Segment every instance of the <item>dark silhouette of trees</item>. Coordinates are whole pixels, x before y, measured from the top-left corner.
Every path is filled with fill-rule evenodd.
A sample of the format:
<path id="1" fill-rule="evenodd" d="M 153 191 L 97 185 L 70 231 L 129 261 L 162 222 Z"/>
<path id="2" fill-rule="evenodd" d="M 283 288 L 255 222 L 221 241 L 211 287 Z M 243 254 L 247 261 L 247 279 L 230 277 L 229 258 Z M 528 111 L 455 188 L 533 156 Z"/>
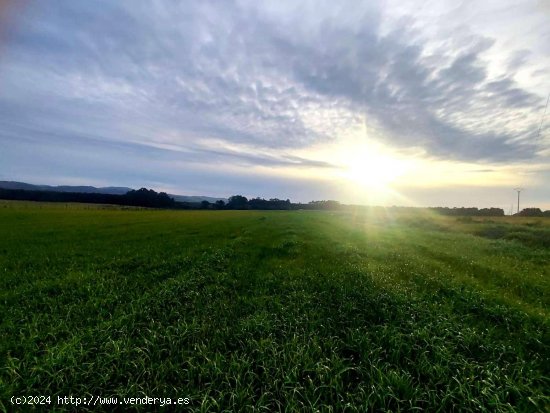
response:
<path id="1" fill-rule="evenodd" d="M 247 198 L 241 195 L 234 195 L 229 198 L 227 205 L 227 209 L 232 209 L 236 210 L 249 209 L 248 200 Z"/>
<path id="2" fill-rule="evenodd" d="M 92 193 L 80 193 L 66 192 L 44 191 L 12 190 L 0 189 L 0 199 L 20 200 L 50 202 L 69 202 L 92 203 L 107 204 L 124 205 L 148 207 L 159 208 L 172 208 L 176 206 L 175 201 L 163 192 L 159 193 L 145 188 L 130 191 L 124 195 L 119 195 Z"/>
<path id="3" fill-rule="evenodd" d="M 205 200 L 201 202 L 178 202 L 163 192 L 158 193 L 151 189 L 142 188 L 138 190 L 132 190 L 123 195 L 119 195 L 95 193 L 84 193 L 4 189 L 0 188 L 0 199 L 51 202 L 78 202 L 137 206 L 155 208 L 192 209 L 221 209 L 242 210 L 248 209 L 261 210 L 347 210 L 351 211 L 364 208 L 374 208 L 339 204 L 340 202 L 332 200 L 312 201 L 306 204 L 300 203 L 293 203 L 288 199 L 284 200 L 276 198 L 272 198 L 268 200 L 261 198 L 253 198 L 249 200 L 241 195 L 231 196 L 226 204 L 223 200 L 219 200 L 212 204 Z M 463 208 L 434 207 L 429 209 L 441 215 L 458 216 L 504 216 L 504 211 L 500 208 Z M 550 217 L 550 211 L 542 211 L 538 208 L 527 208 L 515 215 L 537 217 L 541 216 Z M 400 210 L 417 209 L 411 207 L 390 207 L 390 209 Z"/>
<path id="4" fill-rule="evenodd" d="M 438 207 L 432 207 L 428 209 L 442 215 L 455 216 L 504 216 L 504 210 L 500 208 L 487 208 L 479 209 L 474 207 L 468 208 L 462 207 L 458 208 Z"/>
<path id="5" fill-rule="evenodd" d="M 526 208 L 521 211 L 520 212 L 515 214 L 515 216 L 532 217 L 540 217 L 545 216 L 546 213 L 550 211 L 546 211 L 544 212 L 539 208 Z"/>
<path id="6" fill-rule="evenodd" d="M 332 200 L 322 200 L 320 201 L 312 201 L 307 204 L 303 205 L 305 207 L 302 209 L 321 210 L 336 210 L 343 209 L 343 205 L 341 205 L 338 201 Z"/>
<path id="7" fill-rule="evenodd" d="M 55 192 L 53 191 L 42 191 L 13 189 L 0 189 L 0 199 L 30 201 L 53 202 L 81 202 L 90 203 L 111 204 L 124 205 L 124 201 L 121 195 L 102 194 L 92 193 Z"/>
<path id="8" fill-rule="evenodd" d="M 151 189 L 142 188 L 138 190 L 133 190 L 126 193 L 123 197 L 126 205 L 140 206 L 162 208 L 167 208 L 174 207 L 175 203 L 174 199 L 169 197 L 165 192 L 158 193 Z"/>
<path id="9" fill-rule="evenodd" d="M 266 200 L 262 198 L 254 198 L 248 201 L 249 209 L 264 210 L 289 210 L 293 207 L 289 199 L 285 200 L 281 200 L 276 198 L 271 198 L 273 199 Z"/>

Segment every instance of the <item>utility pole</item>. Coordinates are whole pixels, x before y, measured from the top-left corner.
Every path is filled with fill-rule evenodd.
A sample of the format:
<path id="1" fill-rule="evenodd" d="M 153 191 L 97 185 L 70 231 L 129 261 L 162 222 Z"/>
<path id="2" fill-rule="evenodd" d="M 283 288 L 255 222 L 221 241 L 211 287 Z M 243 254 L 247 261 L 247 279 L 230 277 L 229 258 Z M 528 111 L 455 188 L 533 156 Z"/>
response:
<path id="1" fill-rule="evenodd" d="M 520 201 L 520 194 L 523 189 L 518 187 L 513 189 L 517 192 L 518 199 L 517 197 L 517 213 L 519 213 Z"/>

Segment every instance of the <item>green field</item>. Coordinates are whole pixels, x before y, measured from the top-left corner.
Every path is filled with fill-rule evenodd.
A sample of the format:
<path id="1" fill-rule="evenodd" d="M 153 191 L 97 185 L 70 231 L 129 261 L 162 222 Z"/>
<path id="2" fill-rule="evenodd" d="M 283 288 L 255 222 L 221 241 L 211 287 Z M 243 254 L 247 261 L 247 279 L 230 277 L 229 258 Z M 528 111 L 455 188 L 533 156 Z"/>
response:
<path id="1" fill-rule="evenodd" d="M 208 411 L 457 411 L 550 411 L 550 219 L 504 218 L 480 219 L 437 217 L 425 212 L 398 213 L 385 210 L 351 212 L 275 211 L 168 211 L 77 205 L 1 202 L 0 211 L 0 411 L 29 410 L 32 406 L 13 406 L 11 396 L 189 397 L 190 403 L 181 410 Z M 174 411 L 174 407 L 134 406 L 135 411 Z M 80 406 L 77 410 L 112 411 L 114 407 Z M 58 406 L 52 402 L 51 409 L 76 411 L 76 406 Z"/>

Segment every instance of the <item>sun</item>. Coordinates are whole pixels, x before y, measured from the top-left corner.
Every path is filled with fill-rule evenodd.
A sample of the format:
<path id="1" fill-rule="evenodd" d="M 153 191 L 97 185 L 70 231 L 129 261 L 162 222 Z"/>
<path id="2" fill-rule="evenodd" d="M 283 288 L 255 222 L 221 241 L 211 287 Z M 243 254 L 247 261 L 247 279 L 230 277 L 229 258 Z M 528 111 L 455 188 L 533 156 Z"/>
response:
<path id="1" fill-rule="evenodd" d="M 404 169 L 402 164 L 398 161 L 390 157 L 368 153 L 364 153 L 352 157 L 349 161 L 344 170 L 344 175 L 349 179 L 357 184 L 368 187 L 385 187 L 389 185 L 402 175 Z"/>
<path id="2" fill-rule="evenodd" d="M 355 185 L 367 189 L 376 189 L 380 190 L 388 188 L 406 173 L 408 168 L 408 162 L 372 145 L 368 146 L 364 145 L 347 149 L 340 157 L 340 175 Z"/>

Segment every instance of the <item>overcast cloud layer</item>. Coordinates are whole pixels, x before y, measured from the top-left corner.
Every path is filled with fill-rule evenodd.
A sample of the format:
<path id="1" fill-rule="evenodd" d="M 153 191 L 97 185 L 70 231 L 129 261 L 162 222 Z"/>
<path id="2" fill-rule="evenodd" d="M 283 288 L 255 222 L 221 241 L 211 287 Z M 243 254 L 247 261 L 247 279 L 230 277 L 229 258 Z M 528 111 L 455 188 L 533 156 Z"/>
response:
<path id="1" fill-rule="evenodd" d="M 339 142 L 348 131 L 365 123 L 376 140 L 396 150 L 418 148 L 431 158 L 480 164 L 549 163 L 549 142 L 546 123 L 538 134 L 550 77 L 550 9 L 546 2 L 486 2 L 474 10 L 475 2 L 433 2 L 376 2 L 367 7 L 366 2 L 258 2 L 202 1 L 198 2 L 69 1 L 31 2 L 12 13 L 9 28 L 1 38 L 0 57 L 0 179 L 30 179 L 44 183 L 78 182 L 159 186 L 189 192 L 228 195 L 237 189 L 248 194 L 263 186 L 230 170 L 232 166 L 256 166 L 331 169 L 331 160 L 310 158 L 293 154 L 310 146 Z M 301 199 L 298 180 L 281 194 Z M 263 185 L 265 193 L 283 188 L 274 175 L 271 187 Z M 318 189 L 307 194 L 322 195 Z"/>

